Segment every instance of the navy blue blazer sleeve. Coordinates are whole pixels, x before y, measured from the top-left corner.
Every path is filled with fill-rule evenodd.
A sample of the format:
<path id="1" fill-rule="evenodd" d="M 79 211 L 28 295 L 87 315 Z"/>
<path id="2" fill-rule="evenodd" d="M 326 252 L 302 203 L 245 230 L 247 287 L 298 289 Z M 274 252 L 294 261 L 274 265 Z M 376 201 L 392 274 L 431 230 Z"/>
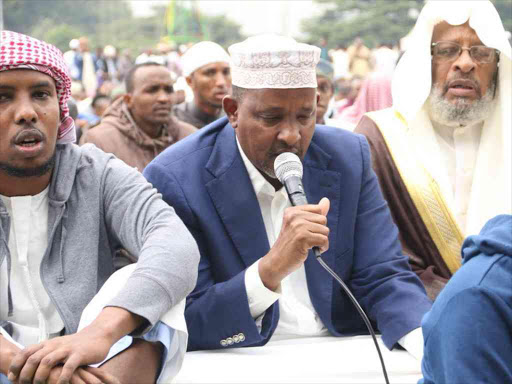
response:
<path id="1" fill-rule="evenodd" d="M 211 265 L 206 236 L 198 226 L 197 221 L 185 194 L 177 179 L 169 168 L 163 167 L 156 161 L 145 168 L 144 175 L 163 196 L 163 200 L 173 207 L 184 222 L 198 244 L 201 256 L 200 260 L 197 284 L 194 290 L 187 299 L 185 314 L 189 334 L 188 351 L 222 348 L 221 341 L 239 334 L 243 332 L 244 340 L 226 347 L 241 347 L 263 345 L 268 341 L 278 323 L 278 307 L 277 303 L 267 309 L 262 321 L 261 333 L 250 313 L 248 300 L 245 285 L 245 269 L 223 282 L 215 276 L 216 267 Z M 229 243 L 230 239 L 225 237 L 224 242 Z"/>
<path id="2" fill-rule="evenodd" d="M 381 193 L 377 178 L 371 166 L 369 146 L 365 138 L 359 136 L 363 164 L 361 188 L 354 231 L 354 258 L 350 283 L 352 291 L 371 318 L 376 321 L 385 345 L 390 349 L 397 343 L 400 338 L 421 325 L 422 316 L 430 309 L 431 304 L 420 281 L 410 268 L 407 257 L 403 254 L 398 239 L 398 231 L 392 220 L 388 206 Z"/>

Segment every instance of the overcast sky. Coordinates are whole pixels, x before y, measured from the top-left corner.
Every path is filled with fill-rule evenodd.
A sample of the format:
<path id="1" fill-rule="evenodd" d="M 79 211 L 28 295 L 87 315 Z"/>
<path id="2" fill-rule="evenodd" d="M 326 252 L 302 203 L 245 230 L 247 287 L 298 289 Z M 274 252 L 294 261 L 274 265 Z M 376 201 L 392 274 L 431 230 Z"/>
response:
<path id="1" fill-rule="evenodd" d="M 266 1 L 256 0 L 235 1 L 225 0 L 199 0 L 197 3 L 201 11 L 207 14 L 217 15 L 222 14 L 242 25 L 242 30 L 245 34 L 250 35 L 264 33 L 275 33 L 282 34 L 294 37 L 300 37 L 300 22 L 303 17 L 310 17 L 319 12 L 319 6 L 311 0 L 270 0 Z M 150 15 L 150 9 L 152 4 L 160 4 L 167 5 L 170 0 L 135 0 L 130 2 L 135 15 L 138 16 L 146 16 Z"/>

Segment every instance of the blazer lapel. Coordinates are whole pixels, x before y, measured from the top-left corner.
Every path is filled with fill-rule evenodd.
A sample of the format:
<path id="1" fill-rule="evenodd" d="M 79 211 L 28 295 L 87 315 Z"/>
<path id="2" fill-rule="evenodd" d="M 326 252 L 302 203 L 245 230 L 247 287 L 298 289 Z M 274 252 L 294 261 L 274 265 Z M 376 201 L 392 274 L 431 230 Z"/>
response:
<path id="1" fill-rule="evenodd" d="M 216 143 L 206 167 L 215 178 L 205 185 L 228 234 L 247 267 L 251 265 L 268 252 L 270 248 L 259 204 L 247 171 L 239 152 L 236 142 L 235 133 L 231 125 L 227 124 L 217 137 Z"/>
<path id="2" fill-rule="evenodd" d="M 339 172 L 331 171 L 326 169 L 331 157 L 312 142 L 308 151 L 304 164 L 304 170 L 303 183 L 309 202 L 316 205 L 323 197 L 327 197 L 330 201 L 330 208 L 327 217 L 330 230 L 329 239 L 329 250 L 322 255 L 322 259 L 334 270 L 336 254 L 338 251 L 337 240 L 338 220 L 340 212 L 341 176 Z M 317 260 L 313 252 L 311 250 L 305 263 L 305 267 L 309 292 L 312 303 L 324 324 L 331 324 L 331 312 L 332 290 L 333 278 L 323 268 Z"/>

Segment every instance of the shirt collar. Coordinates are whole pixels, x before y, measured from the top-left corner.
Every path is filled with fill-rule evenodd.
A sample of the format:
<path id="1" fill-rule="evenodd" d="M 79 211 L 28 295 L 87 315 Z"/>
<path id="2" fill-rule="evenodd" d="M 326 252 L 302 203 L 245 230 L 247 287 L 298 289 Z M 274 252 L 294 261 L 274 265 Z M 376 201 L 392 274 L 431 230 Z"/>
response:
<path id="1" fill-rule="evenodd" d="M 247 157 L 242 148 L 240 144 L 237 136 L 235 135 L 238 148 L 243 161 L 248 173 L 255 192 L 257 197 L 261 194 L 266 194 L 272 196 L 274 196 L 276 192 L 275 188 L 269 183 Z M 281 188 L 281 192 L 285 188 Z"/>

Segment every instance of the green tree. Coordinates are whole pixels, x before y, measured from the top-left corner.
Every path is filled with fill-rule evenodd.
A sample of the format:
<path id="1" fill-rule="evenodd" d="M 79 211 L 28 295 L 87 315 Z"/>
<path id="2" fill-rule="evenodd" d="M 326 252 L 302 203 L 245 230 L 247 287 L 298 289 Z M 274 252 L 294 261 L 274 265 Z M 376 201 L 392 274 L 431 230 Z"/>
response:
<path id="1" fill-rule="evenodd" d="M 132 19 L 131 9 L 125 1 L 93 0 L 3 0 L 4 24 L 6 29 L 30 35 L 57 45 L 61 49 L 66 49 L 70 39 L 84 35 L 88 36 L 94 44 L 98 41 L 108 41 L 114 44 L 124 37 L 121 31 L 116 28 L 120 21 Z M 63 37 L 68 33 L 67 39 Z"/>
<path id="2" fill-rule="evenodd" d="M 323 5 L 325 9 L 319 16 L 308 19 L 303 22 L 302 28 L 310 41 L 318 41 L 322 38 L 327 39 L 329 49 L 339 44 L 348 45 L 357 37 L 361 37 L 367 46 L 372 47 L 380 43 L 395 43 L 410 32 L 414 25 L 418 14 L 424 6 L 424 0 L 315 0 L 316 3 Z M 507 30 L 512 30 L 512 0 L 492 0 L 496 7 Z"/>
<path id="3" fill-rule="evenodd" d="M 423 0 L 396 0 L 392 1 L 384 0 L 316 0 L 316 2 L 324 5 L 326 9 L 321 15 L 305 20 L 302 26 L 310 41 L 318 41 L 322 38 L 327 39 L 329 49 L 339 44 L 348 45 L 357 37 L 361 37 L 368 46 L 372 47 L 380 43 L 394 43 L 407 34 L 414 25 L 417 14 L 423 5 Z"/>
<path id="4" fill-rule="evenodd" d="M 174 5 L 174 27 L 172 32 L 168 38 L 178 43 L 185 43 L 203 40 L 211 40 L 225 47 L 245 39 L 244 35 L 241 32 L 241 26 L 232 20 L 228 19 L 222 15 L 212 16 L 205 14 L 199 12 L 197 8 L 191 7 L 187 7 L 185 2 L 176 2 Z M 155 13 L 160 14 L 164 14 L 164 9 L 162 8 Z"/>
<path id="5" fill-rule="evenodd" d="M 168 37 L 165 14 L 166 6 L 155 6 L 153 16 L 141 18 L 134 17 L 128 4 L 122 0 L 3 0 L 4 28 L 29 35 L 56 45 L 61 51 L 67 51 L 70 39 L 86 36 L 90 39 L 92 47 L 102 47 L 110 43 L 120 49 L 130 48 L 135 55 L 148 48 L 154 48 L 158 42 Z M 221 16 L 204 15 L 189 7 L 185 7 L 186 2 L 176 2 L 176 34 L 188 38 L 177 42 L 191 42 L 207 39 L 215 41 L 224 46 L 243 40 L 239 25 L 232 21 Z"/>
<path id="6" fill-rule="evenodd" d="M 243 41 L 246 37 L 241 31 L 241 26 L 237 23 L 229 19 L 222 15 L 216 16 L 204 16 L 202 21 L 205 25 L 205 29 L 210 40 L 215 42 L 227 49 L 232 44 Z"/>
<path id="7" fill-rule="evenodd" d="M 510 0 L 492 0 L 501 18 L 505 28 L 505 30 L 512 32 L 512 1 Z"/>

